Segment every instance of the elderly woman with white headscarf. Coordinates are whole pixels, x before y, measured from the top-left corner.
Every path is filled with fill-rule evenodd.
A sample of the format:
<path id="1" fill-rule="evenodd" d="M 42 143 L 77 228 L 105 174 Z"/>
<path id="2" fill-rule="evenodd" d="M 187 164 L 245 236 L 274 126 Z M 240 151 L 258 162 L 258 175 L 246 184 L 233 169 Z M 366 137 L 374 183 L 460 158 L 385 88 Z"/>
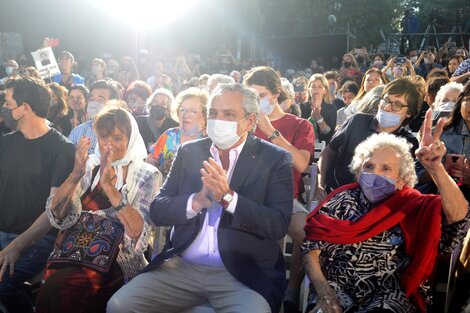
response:
<path id="1" fill-rule="evenodd" d="M 98 139 L 95 154 L 88 156 L 90 138 L 82 138 L 77 146 L 74 169 L 65 182 L 51 194 L 47 202 L 46 211 L 52 226 L 61 230 L 46 270 L 46 281 L 37 298 L 36 312 L 104 312 L 106 304 L 112 294 L 139 272 L 146 264 L 143 254 L 148 246 L 152 228 L 149 216 L 149 205 L 159 191 L 161 184 L 161 173 L 154 167 L 142 161 L 147 155 L 146 148 L 135 120 L 130 113 L 120 108 L 111 107 L 104 110 L 97 116 L 94 126 Z"/>

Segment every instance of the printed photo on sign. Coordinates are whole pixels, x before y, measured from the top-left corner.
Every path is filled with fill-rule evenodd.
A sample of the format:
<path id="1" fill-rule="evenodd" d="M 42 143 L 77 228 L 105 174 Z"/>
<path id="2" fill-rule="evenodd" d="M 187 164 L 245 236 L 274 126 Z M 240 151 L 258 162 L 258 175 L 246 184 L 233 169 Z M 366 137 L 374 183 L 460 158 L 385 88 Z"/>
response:
<path id="1" fill-rule="evenodd" d="M 50 78 L 55 75 L 60 73 L 60 71 L 51 47 L 41 49 L 31 52 L 35 63 L 35 65 L 39 72 L 42 79 Z"/>

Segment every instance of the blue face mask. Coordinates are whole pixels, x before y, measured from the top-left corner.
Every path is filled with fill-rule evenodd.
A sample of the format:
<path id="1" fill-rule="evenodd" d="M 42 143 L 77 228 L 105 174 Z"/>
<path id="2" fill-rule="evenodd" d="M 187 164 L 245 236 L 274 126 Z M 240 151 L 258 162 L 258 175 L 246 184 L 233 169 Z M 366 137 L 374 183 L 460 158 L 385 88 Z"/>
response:
<path id="1" fill-rule="evenodd" d="M 401 123 L 401 116 L 398 114 L 390 112 L 385 111 L 379 107 L 377 112 L 376 117 L 379 123 L 383 128 L 387 128 L 399 126 Z"/>
<path id="2" fill-rule="evenodd" d="M 391 196 L 396 190 L 395 184 L 395 180 L 371 173 L 365 172 L 361 172 L 359 176 L 359 184 L 364 195 L 370 202 L 374 204 L 383 200 Z"/>

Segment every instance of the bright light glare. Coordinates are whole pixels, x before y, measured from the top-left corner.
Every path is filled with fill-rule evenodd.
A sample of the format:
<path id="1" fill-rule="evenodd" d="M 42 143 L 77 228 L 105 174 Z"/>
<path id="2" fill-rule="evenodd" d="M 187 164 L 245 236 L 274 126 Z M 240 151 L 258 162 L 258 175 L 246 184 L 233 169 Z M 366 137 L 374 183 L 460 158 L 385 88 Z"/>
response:
<path id="1" fill-rule="evenodd" d="M 187 12 L 200 1 L 194 0 L 100 0 L 99 3 L 103 6 L 104 10 L 121 20 L 141 29 L 151 29 L 167 23 L 174 19 L 187 13 Z"/>

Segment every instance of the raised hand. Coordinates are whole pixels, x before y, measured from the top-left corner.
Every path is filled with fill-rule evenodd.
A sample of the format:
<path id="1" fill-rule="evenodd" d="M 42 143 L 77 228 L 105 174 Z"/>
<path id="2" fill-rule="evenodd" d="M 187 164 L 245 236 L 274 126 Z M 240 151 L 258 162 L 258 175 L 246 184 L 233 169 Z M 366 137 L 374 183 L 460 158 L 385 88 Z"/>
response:
<path id="1" fill-rule="evenodd" d="M 263 113 L 259 113 L 258 115 L 258 119 L 257 126 L 267 137 L 271 136 L 275 130 L 270 121 L 268 116 L 267 115 Z"/>
<path id="2" fill-rule="evenodd" d="M 444 144 L 440 139 L 441 134 L 442 134 L 445 121 L 444 117 L 439 120 L 435 128 L 434 133 L 432 131 L 432 110 L 428 109 L 426 113 L 425 118 L 423 124 L 423 131 L 420 143 L 420 147 L 416 151 L 416 155 L 418 159 L 428 171 L 432 171 L 437 169 L 437 167 L 441 165 L 442 159 L 446 152 L 446 148 Z"/>
<path id="3" fill-rule="evenodd" d="M 75 162 L 73 171 L 77 176 L 77 178 L 81 178 L 85 174 L 86 168 L 86 163 L 88 159 L 88 150 L 91 144 L 91 139 L 86 137 L 82 137 L 79 142 L 76 149 L 75 156 Z"/>
<path id="4" fill-rule="evenodd" d="M 316 105 L 313 105 L 311 106 L 312 110 L 311 115 L 312 119 L 316 121 L 322 118 L 321 112 L 320 108 Z"/>
<path id="5" fill-rule="evenodd" d="M 113 156 L 113 150 L 108 147 L 103 155 L 101 155 L 100 164 L 100 184 L 106 191 L 106 187 L 114 187 L 114 185 L 112 181 L 114 177 L 114 170 L 110 164 L 111 164 Z"/>

